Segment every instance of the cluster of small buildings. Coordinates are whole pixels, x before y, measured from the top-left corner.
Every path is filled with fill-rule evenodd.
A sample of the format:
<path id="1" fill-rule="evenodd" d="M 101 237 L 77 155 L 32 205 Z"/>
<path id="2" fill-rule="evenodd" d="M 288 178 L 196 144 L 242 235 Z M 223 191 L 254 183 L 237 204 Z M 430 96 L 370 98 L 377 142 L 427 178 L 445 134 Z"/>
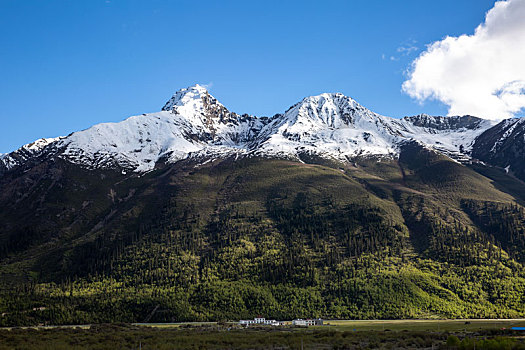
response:
<path id="1" fill-rule="evenodd" d="M 247 326 L 250 325 L 264 325 L 279 326 L 287 324 L 291 324 L 289 322 L 272 320 L 267 320 L 261 317 L 257 317 L 252 320 L 240 320 L 238 324 Z M 323 325 L 323 320 L 319 318 L 320 319 L 296 319 L 291 322 L 292 325 L 297 326 L 314 326 Z"/>

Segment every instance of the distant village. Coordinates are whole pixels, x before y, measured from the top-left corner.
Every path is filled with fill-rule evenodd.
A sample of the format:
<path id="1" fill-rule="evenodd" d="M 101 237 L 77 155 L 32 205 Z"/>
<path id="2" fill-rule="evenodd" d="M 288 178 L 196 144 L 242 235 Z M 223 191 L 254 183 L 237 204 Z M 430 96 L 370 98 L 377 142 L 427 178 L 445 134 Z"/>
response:
<path id="1" fill-rule="evenodd" d="M 253 325 L 262 325 L 281 326 L 285 325 L 302 326 L 319 326 L 323 325 L 323 320 L 319 318 L 320 319 L 295 319 L 291 321 L 286 321 L 268 320 L 262 317 L 258 317 L 251 320 L 240 320 L 238 324 L 246 326 Z"/>

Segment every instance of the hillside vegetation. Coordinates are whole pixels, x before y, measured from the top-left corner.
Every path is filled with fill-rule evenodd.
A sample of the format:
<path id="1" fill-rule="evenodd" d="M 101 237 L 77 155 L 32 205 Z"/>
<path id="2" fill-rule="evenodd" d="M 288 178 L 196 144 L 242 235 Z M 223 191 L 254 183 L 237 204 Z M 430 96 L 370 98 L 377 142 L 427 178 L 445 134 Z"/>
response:
<path id="1" fill-rule="evenodd" d="M 0 288 L 0 325 L 97 323 L 104 322 L 148 322 L 232 320 L 263 315 L 269 318 L 284 319 L 316 317 L 372 319 L 413 318 L 480 318 L 525 316 L 525 209 L 523 203 L 524 184 L 497 170 L 470 168 L 415 144 L 406 144 L 398 160 L 359 158 L 349 163 L 330 162 L 305 156 L 302 163 L 285 160 L 254 158 L 213 160 L 207 162 L 181 161 L 173 165 L 158 166 L 156 170 L 140 176 L 106 170 L 88 171 L 64 161 L 44 162 L 24 173 L 6 174 L 0 181 Z"/>

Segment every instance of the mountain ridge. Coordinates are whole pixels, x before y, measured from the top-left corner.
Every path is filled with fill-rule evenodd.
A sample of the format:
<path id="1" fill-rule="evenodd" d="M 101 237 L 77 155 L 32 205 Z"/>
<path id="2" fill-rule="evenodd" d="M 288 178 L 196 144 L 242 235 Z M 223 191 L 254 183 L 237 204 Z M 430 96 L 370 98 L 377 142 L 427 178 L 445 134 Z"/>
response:
<path id="1" fill-rule="evenodd" d="M 400 119 L 382 116 L 367 109 L 351 98 L 339 93 L 326 93 L 305 98 L 282 113 L 269 118 L 231 112 L 207 91 L 203 86 L 195 85 L 176 92 L 166 103 L 160 112 L 137 115 L 116 123 L 102 123 L 64 137 L 38 140 L 3 156 L 0 160 L 0 174 L 22 164 L 29 159 L 48 154 L 91 168 L 119 168 L 140 173 L 152 170 L 159 161 L 172 163 L 188 157 L 211 156 L 218 157 L 236 154 L 300 159 L 302 153 L 314 154 L 331 159 L 348 160 L 358 156 L 378 156 L 397 157 L 401 143 L 411 140 L 417 140 L 459 161 L 469 161 L 471 148 L 479 135 L 492 127 L 493 122 L 470 116 L 446 117 L 432 117 L 424 114 Z"/>

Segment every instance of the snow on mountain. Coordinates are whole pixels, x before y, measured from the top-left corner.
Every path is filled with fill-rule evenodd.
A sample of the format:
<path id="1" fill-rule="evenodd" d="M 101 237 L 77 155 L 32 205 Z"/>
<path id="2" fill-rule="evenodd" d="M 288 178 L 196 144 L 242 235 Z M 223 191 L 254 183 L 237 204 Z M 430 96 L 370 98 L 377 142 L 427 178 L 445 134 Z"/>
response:
<path id="1" fill-rule="evenodd" d="M 512 118 L 502 121 L 499 126 L 499 128 L 494 130 L 498 132 L 497 138 L 490 149 L 490 153 L 497 153 L 500 149 L 503 144 L 510 139 L 516 138 L 518 137 L 523 138 L 524 134 L 524 127 L 525 119 L 517 118 Z"/>
<path id="2" fill-rule="evenodd" d="M 398 119 L 382 116 L 370 111 L 351 98 L 338 93 L 307 97 L 286 111 L 271 118 L 241 115 L 231 112 L 213 97 L 203 86 L 196 85 L 176 92 L 159 112 L 134 116 L 117 123 L 103 123 L 65 137 L 38 140 L 0 158 L 0 166 L 9 169 L 41 154 L 48 153 L 89 168 L 104 168 L 119 167 L 140 172 L 150 171 L 160 161 L 172 162 L 189 157 L 212 156 L 217 157 L 235 154 L 252 154 L 274 157 L 290 157 L 300 159 L 301 153 L 314 153 L 322 156 L 345 160 L 362 155 L 397 156 L 402 143 L 408 140 L 417 140 L 460 161 L 466 159 L 476 137 L 491 126 L 491 122 L 470 116 L 458 117 L 435 117 L 423 115 Z"/>
<path id="3" fill-rule="evenodd" d="M 222 145 L 237 148 L 243 148 L 246 143 L 254 139 L 265 122 L 265 118 L 259 118 L 245 114 L 241 116 L 235 113 L 231 112 L 213 97 L 208 92 L 205 88 L 199 85 L 196 85 L 189 88 L 178 91 L 166 104 L 162 110 L 169 111 L 174 115 L 182 116 L 195 130 L 195 137 L 199 136 L 205 141 L 210 142 L 215 145 Z"/>
<path id="4" fill-rule="evenodd" d="M 491 120 L 487 120 L 471 116 L 451 116 L 447 117 L 439 116 L 431 116 L 423 114 L 416 116 L 403 118 L 401 121 L 406 129 L 405 137 L 410 136 L 435 150 L 443 153 L 454 159 L 464 161 L 468 161 L 474 143 L 476 138 L 485 131 L 495 125 L 498 122 Z"/>
<path id="5" fill-rule="evenodd" d="M 525 162 L 522 161 L 525 157 L 525 118 L 512 118 L 502 121 L 479 136 L 475 141 L 472 152 L 472 156 L 479 160 L 501 168 L 525 181 Z"/>
<path id="6" fill-rule="evenodd" d="M 204 153 L 227 154 L 234 152 L 243 152 L 245 143 L 253 139 L 262 125 L 261 119 L 246 115 L 240 116 L 229 111 L 201 86 L 197 85 L 179 91 L 168 101 L 160 112 L 131 117 L 119 123 L 107 123 L 96 125 L 86 130 L 74 133 L 62 142 L 65 148 L 60 156 L 74 162 L 90 167 L 106 167 L 119 166 L 141 172 L 151 170 L 160 158 L 172 162 L 185 158 L 192 153 L 198 153 L 206 149 Z"/>
<path id="7" fill-rule="evenodd" d="M 191 154 L 207 149 L 207 153 L 231 153 L 232 149 L 243 151 L 242 145 L 253 138 L 262 125 L 261 119 L 245 115 L 241 116 L 230 112 L 202 87 L 197 85 L 180 91 L 172 97 L 160 112 L 134 116 L 117 123 L 102 123 L 85 130 L 73 133 L 65 138 L 39 140 L 32 144 L 24 146 L 13 153 L 23 153 L 24 157 L 18 156 L 1 160 L 8 169 L 26 160 L 30 154 L 35 154 L 53 142 L 52 148 L 48 149 L 62 158 L 89 168 L 110 167 L 120 167 L 141 172 L 151 170 L 160 159 L 172 162 L 184 158 Z"/>
<path id="8" fill-rule="evenodd" d="M 86 166 L 95 168 L 100 167 L 110 167 L 119 166 L 125 168 L 131 168 L 139 172 L 151 170 L 160 157 L 169 155 L 175 159 L 181 159 L 191 152 L 195 152 L 204 147 L 205 143 L 184 136 L 192 133 L 192 129 L 178 118 L 174 118 L 168 111 L 139 116 L 135 116 L 118 123 L 105 123 L 96 125 L 86 130 L 74 133 L 62 142 L 64 147 L 61 157 Z"/>
<path id="9" fill-rule="evenodd" d="M 0 171 L 2 166 L 8 170 L 13 168 L 18 165 L 23 163 L 32 158 L 39 155 L 46 147 L 57 142 L 63 138 L 61 137 L 55 138 L 42 138 L 21 147 L 15 151 L 7 154 L 0 154 Z"/>
<path id="10" fill-rule="evenodd" d="M 412 139 L 420 141 L 430 147 L 462 161 L 471 149 L 475 138 L 481 133 L 493 125 L 491 121 L 469 116 L 459 117 L 435 117 L 424 115 L 396 119 L 379 115 L 370 111 L 351 98 L 340 94 L 322 94 L 318 96 L 308 97 L 288 110 L 282 117 L 275 120 L 263 129 L 260 136 L 262 140 L 258 152 L 264 154 L 296 154 L 305 152 L 328 156 L 343 160 L 357 156 L 370 155 L 398 155 L 399 145 L 404 141 Z"/>
<path id="11" fill-rule="evenodd" d="M 399 135 L 391 127 L 395 122 L 372 112 L 360 105 L 354 100 L 341 94 L 322 94 L 318 96 L 307 97 L 286 111 L 280 118 L 276 118 L 261 131 L 258 153 L 274 155 L 285 154 L 295 155 L 302 152 L 315 153 L 340 158 L 350 157 L 365 154 L 385 155 L 395 153 L 395 142 Z"/>

